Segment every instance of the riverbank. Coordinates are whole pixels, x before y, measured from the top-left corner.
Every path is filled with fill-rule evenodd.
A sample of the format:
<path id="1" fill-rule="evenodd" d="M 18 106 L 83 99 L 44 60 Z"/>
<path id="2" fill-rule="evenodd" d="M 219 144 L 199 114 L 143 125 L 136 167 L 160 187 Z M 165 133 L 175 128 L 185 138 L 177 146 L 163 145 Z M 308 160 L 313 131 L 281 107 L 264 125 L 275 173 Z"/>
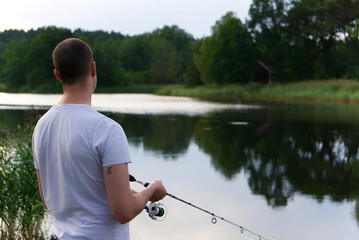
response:
<path id="1" fill-rule="evenodd" d="M 265 85 L 266 84 L 257 84 L 251 83 L 243 85 L 224 85 L 220 86 L 216 85 L 189 87 L 182 85 L 134 85 L 103 88 L 98 87 L 94 93 L 147 93 L 166 96 L 181 96 L 213 101 L 230 102 L 241 100 L 285 101 L 329 101 L 342 102 L 359 103 L 359 80 L 337 79 L 339 80 L 326 80 L 304 81 L 293 83 Z"/>
<path id="2" fill-rule="evenodd" d="M 303 81 L 295 83 L 266 85 L 262 84 L 233 85 L 219 86 L 201 86 L 190 88 L 178 85 L 166 86 L 157 91 L 155 94 L 171 96 L 183 96 L 209 100 L 220 101 L 253 100 L 287 101 L 331 101 L 344 102 L 359 103 L 359 81 L 342 79 L 337 80 L 329 80 Z"/>

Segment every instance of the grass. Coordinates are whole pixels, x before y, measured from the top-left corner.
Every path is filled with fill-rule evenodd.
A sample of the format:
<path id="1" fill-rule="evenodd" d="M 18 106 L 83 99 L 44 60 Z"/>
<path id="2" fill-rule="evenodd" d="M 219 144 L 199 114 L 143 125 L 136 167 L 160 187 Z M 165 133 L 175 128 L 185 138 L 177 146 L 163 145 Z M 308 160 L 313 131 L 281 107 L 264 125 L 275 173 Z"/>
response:
<path id="1" fill-rule="evenodd" d="M 210 86 L 202 86 L 191 88 L 187 88 L 183 86 L 165 86 L 156 93 L 160 95 L 185 96 L 209 100 L 232 101 L 243 99 L 256 100 L 273 100 L 280 101 L 284 100 L 305 101 L 338 101 L 359 103 L 359 81 L 339 79 L 341 80 L 328 80 L 304 81 L 295 83 L 266 85 L 253 83 L 245 85 L 232 85 L 218 86 L 214 85 Z"/>
<path id="2" fill-rule="evenodd" d="M 34 165 L 31 147 L 31 139 L 33 124 L 23 127 L 19 127 L 17 133 L 11 133 L 6 127 L 2 125 L 0 131 L 0 239 L 44 239 L 45 233 L 41 229 L 45 214 L 45 210 L 41 201 L 37 183 L 36 171 Z M 32 117 L 33 121 L 35 121 L 36 117 Z"/>

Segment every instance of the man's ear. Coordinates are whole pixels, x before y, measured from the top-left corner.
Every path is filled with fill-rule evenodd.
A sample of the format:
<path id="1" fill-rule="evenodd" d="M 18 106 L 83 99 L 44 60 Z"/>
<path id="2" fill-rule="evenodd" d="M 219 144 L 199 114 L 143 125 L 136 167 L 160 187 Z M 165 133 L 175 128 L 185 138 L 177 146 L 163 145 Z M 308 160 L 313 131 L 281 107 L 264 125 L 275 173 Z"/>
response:
<path id="1" fill-rule="evenodd" d="M 62 81 L 56 69 L 54 69 L 54 74 L 57 79 L 62 83 Z"/>
<path id="2" fill-rule="evenodd" d="M 90 66 L 91 74 L 91 76 L 96 76 L 96 65 L 94 61 L 93 61 Z"/>

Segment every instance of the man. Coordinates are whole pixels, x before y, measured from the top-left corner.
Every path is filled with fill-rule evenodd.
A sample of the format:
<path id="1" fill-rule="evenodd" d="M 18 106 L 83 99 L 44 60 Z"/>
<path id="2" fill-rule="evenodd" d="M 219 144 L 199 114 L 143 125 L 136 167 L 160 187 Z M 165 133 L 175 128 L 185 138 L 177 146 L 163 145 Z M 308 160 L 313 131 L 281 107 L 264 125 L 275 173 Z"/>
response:
<path id="1" fill-rule="evenodd" d="M 63 86 L 63 96 L 59 103 L 51 108 L 39 121 L 35 128 L 33 136 L 33 151 L 41 198 L 52 222 L 52 230 L 56 236 L 62 240 L 71 239 L 129 239 L 129 228 L 128 223 L 143 210 L 147 202 L 161 200 L 167 194 L 160 180 L 154 181 L 141 192 L 136 192 L 130 189 L 128 168 L 127 164 L 131 162 L 126 137 L 120 125 L 114 121 L 92 109 L 91 104 L 91 98 L 96 86 L 97 79 L 96 68 L 90 47 L 82 40 L 71 38 L 60 42 L 53 51 L 54 73 Z"/>

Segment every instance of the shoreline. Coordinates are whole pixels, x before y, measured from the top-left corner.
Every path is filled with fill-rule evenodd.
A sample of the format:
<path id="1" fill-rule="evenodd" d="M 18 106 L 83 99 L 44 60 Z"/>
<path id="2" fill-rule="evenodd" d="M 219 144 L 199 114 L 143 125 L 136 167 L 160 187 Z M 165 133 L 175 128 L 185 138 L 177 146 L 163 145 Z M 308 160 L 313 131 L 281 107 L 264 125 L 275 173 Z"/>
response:
<path id="1" fill-rule="evenodd" d="M 343 79 L 337 80 L 325 80 L 303 81 L 294 83 L 265 85 L 264 84 L 252 83 L 246 85 L 200 86 L 191 88 L 179 85 L 166 86 L 157 91 L 156 94 L 170 96 L 183 96 L 212 101 L 231 102 L 242 100 L 278 101 L 279 102 L 285 101 L 318 102 L 334 102 L 359 104 L 359 81 Z"/>

